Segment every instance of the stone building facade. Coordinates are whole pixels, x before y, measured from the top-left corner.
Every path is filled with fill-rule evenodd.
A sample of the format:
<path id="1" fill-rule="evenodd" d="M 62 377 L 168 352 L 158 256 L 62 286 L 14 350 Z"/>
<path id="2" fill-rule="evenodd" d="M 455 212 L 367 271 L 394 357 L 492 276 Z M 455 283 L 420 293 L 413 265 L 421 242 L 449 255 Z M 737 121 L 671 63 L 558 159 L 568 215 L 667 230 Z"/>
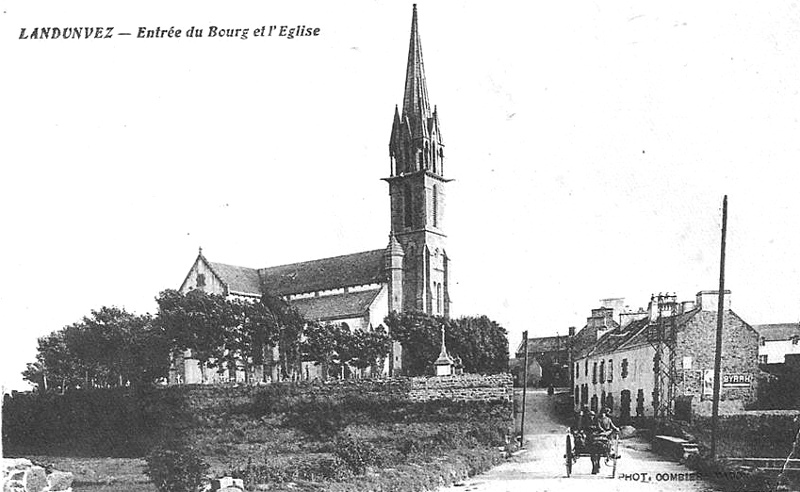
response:
<path id="1" fill-rule="evenodd" d="M 388 312 L 414 310 L 447 317 L 450 311 L 449 279 L 450 261 L 446 249 L 444 218 L 446 199 L 445 156 L 437 109 L 430 104 L 423 62 L 416 5 L 413 9 L 402 109 L 395 107 L 389 146 L 390 176 L 384 179 L 389 185 L 390 202 L 389 241 L 387 247 L 341 256 L 263 268 L 244 267 L 209 261 L 200 251 L 179 289 L 183 294 L 197 288 L 212 293 L 255 300 L 266 294 L 283 297 L 296 307 L 306 319 L 326 323 L 344 323 L 351 329 L 369 330 L 381 324 Z M 197 383 L 201 372 L 196 360 L 187 352 L 175 360 L 172 382 Z M 402 349 L 396 342 L 384 372 L 398 374 L 402 373 Z M 317 366 L 307 362 L 303 377 L 312 378 L 319 376 Z M 220 378 L 231 379 L 240 375 L 224 374 Z"/>
<path id="2" fill-rule="evenodd" d="M 634 319 L 605 333 L 584 353 L 577 355 L 572 367 L 574 382 L 574 403 L 576 411 L 584 404 L 595 410 L 606 407 L 623 420 L 635 416 L 654 416 L 656 396 L 668 405 L 673 412 L 680 407 L 690 408 L 695 413 L 708 413 L 711 405 L 716 334 L 718 293 L 714 291 L 700 291 L 695 302 L 677 303 L 675 296 L 667 296 L 657 302 L 653 299 L 645 316 Z M 757 360 L 759 334 L 730 308 L 730 294 L 726 291 L 723 315 L 722 376 L 721 399 L 723 408 L 740 409 L 755 399 L 759 372 Z M 655 363 L 659 338 L 663 341 L 661 354 L 662 368 L 672 371 L 672 377 L 656 378 Z"/>

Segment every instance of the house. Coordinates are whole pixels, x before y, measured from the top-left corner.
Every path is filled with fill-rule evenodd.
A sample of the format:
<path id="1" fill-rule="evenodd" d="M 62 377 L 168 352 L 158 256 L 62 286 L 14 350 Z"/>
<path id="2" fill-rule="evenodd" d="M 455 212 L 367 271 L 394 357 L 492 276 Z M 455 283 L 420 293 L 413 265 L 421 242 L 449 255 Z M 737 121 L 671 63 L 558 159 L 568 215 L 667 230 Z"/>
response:
<path id="1" fill-rule="evenodd" d="M 787 354 L 800 354 L 800 323 L 780 323 L 778 324 L 770 324 L 754 325 L 753 328 L 759 333 L 759 347 L 758 354 L 759 364 L 780 364 L 784 363 Z"/>
<path id="2" fill-rule="evenodd" d="M 617 327 L 606 331 L 591 347 L 576 356 L 572 367 L 574 382 L 574 403 L 576 411 L 585 404 L 595 411 L 606 406 L 624 422 L 633 416 L 653 416 L 667 413 L 710 412 L 712 394 L 718 302 L 718 291 L 699 291 L 694 302 L 678 303 L 676 295 L 662 294 L 652 296 L 646 315 L 633 316 Z M 721 368 L 721 408 L 740 409 L 756 398 L 757 375 L 758 333 L 730 308 L 730 292 L 725 290 L 723 316 L 723 336 Z"/>
<path id="3" fill-rule="evenodd" d="M 389 143 L 390 176 L 384 179 L 388 184 L 390 200 L 389 242 L 385 247 L 346 255 L 270 267 L 246 267 L 211 261 L 200 251 L 179 289 L 183 294 L 198 288 L 210 293 L 255 300 L 266 294 L 282 297 L 295 306 L 306 319 L 327 323 L 344 323 L 351 329 L 370 329 L 381 324 L 388 313 L 414 310 L 447 317 L 450 311 L 450 260 L 447 253 L 444 219 L 447 179 L 444 172 L 444 146 L 440 131 L 438 112 L 429 102 L 418 27 L 417 9 L 414 5 L 404 88 L 402 111 L 395 107 Z M 187 353 L 174 362 L 172 382 L 203 383 L 198 361 Z M 384 371 L 393 374 L 402 372 L 402 350 L 396 342 Z M 318 367 L 308 362 L 303 369 L 304 378 L 316 378 Z M 223 374 L 217 377 L 224 379 L 241 378 L 239 374 Z M 273 371 L 272 375 L 261 375 L 262 380 L 279 376 Z M 273 350 L 274 359 L 281 356 Z"/>

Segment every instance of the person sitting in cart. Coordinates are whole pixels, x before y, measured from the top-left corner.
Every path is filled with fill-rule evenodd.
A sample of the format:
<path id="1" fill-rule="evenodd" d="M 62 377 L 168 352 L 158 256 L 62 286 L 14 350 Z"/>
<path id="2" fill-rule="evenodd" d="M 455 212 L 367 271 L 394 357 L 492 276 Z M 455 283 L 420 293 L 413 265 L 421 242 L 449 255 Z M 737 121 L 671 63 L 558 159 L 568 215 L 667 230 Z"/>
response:
<path id="1" fill-rule="evenodd" d="M 611 445 L 611 441 L 607 438 L 614 434 L 619 434 L 619 429 L 613 422 L 611 415 L 611 410 L 605 406 L 601 411 L 596 421 L 597 435 L 606 437 L 606 443 L 608 456 L 612 456 L 613 452 Z"/>

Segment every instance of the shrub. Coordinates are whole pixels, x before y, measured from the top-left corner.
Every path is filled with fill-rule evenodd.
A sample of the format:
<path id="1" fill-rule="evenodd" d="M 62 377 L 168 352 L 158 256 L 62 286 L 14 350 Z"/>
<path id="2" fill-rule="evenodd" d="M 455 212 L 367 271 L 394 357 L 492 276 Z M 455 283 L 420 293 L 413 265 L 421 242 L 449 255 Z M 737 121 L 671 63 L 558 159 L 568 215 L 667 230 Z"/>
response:
<path id="1" fill-rule="evenodd" d="M 346 435 L 337 438 L 334 443 L 335 449 L 335 456 L 342 460 L 349 468 L 354 473 L 359 475 L 365 473 L 367 467 L 372 466 L 380 465 L 380 456 L 375 446 L 368 442 Z"/>
<path id="2" fill-rule="evenodd" d="M 196 492 L 199 488 L 209 466 L 197 455 L 195 450 L 188 446 L 176 444 L 169 444 L 154 449 L 146 458 L 146 466 L 145 471 L 160 492 Z"/>

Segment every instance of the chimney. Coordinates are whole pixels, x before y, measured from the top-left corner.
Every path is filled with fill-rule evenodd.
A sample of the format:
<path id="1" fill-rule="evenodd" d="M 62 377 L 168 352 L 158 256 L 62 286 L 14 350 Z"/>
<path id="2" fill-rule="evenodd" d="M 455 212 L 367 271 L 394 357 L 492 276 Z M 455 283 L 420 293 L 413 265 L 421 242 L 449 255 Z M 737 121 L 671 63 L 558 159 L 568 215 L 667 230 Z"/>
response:
<path id="1" fill-rule="evenodd" d="M 624 327 L 634 321 L 647 318 L 649 313 L 642 308 L 639 308 L 639 310 L 635 312 L 632 311 L 620 313 L 620 326 Z"/>
<path id="2" fill-rule="evenodd" d="M 702 311 L 717 311 L 718 307 L 719 290 L 704 290 L 698 292 L 696 298 L 696 305 L 699 306 Z M 723 310 L 729 310 L 731 305 L 730 295 L 731 291 L 726 289 L 724 292 L 724 299 Z"/>

